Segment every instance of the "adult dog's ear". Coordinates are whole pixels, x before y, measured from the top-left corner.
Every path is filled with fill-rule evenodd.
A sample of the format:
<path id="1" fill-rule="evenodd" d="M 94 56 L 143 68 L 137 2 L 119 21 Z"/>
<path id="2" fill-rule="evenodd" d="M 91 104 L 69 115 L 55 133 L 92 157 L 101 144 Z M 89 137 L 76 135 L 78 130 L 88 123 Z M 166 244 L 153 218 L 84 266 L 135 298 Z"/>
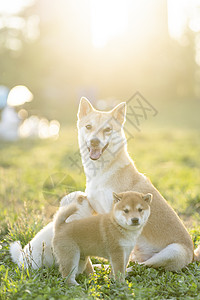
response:
<path id="1" fill-rule="evenodd" d="M 77 202 L 80 204 L 82 204 L 83 201 L 87 199 L 87 196 L 81 195 L 79 195 L 77 199 Z"/>
<path id="2" fill-rule="evenodd" d="M 149 205 L 152 201 L 153 195 L 150 193 L 143 195 L 142 197 L 144 201 L 146 201 Z"/>
<path id="3" fill-rule="evenodd" d="M 116 203 L 120 201 L 121 201 L 122 197 L 122 194 L 118 194 L 114 192 L 113 191 L 113 195 L 114 203 Z"/>
<path id="4" fill-rule="evenodd" d="M 121 103 L 114 108 L 111 112 L 113 117 L 122 125 L 123 125 L 126 119 L 126 104 L 127 103 L 123 102 Z"/>
<path id="5" fill-rule="evenodd" d="M 84 97 L 82 97 L 80 101 L 78 112 L 78 119 L 81 119 L 82 118 L 88 114 L 95 109 L 93 107 L 92 105 L 88 99 Z"/>

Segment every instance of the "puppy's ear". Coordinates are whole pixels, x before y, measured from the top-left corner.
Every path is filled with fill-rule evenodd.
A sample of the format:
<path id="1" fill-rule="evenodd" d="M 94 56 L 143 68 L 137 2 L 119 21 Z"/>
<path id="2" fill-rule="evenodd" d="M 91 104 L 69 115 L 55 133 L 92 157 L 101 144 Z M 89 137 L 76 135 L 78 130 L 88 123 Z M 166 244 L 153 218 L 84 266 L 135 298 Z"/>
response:
<path id="1" fill-rule="evenodd" d="M 142 196 L 143 200 L 147 202 L 149 205 L 152 201 L 153 195 L 150 193 L 148 193 Z"/>
<path id="2" fill-rule="evenodd" d="M 83 97 L 82 97 L 80 101 L 78 112 L 78 119 L 80 119 L 87 115 L 88 114 L 95 109 L 93 107 L 92 105 L 87 98 Z"/>
<path id="3" fill-rule="evenodd" d="M 81 195 L 79 195 L 77 199 L 77 201 L 79 204 L 83 204 L 81 203 L 85 200 L 87 200 L 87 196 Z"/>
<path id="4" fill-rule="evenodd" d="M 121 103 L 114 108 L 111 112 L 113 117 L 119 122 L 120 122 L 121 125 L 123 125 L 126 119 L 126 104 L 127 103 L 123 102 Z"/>
<path id="5" fill-rule="evenodd" d="M 116 194 L 118 193 L 113 192 L 113 195 L 114 203 L 116 203 L 120 201 L 121 201 L 122 197 L 122 195 L 120 194 Z"/>

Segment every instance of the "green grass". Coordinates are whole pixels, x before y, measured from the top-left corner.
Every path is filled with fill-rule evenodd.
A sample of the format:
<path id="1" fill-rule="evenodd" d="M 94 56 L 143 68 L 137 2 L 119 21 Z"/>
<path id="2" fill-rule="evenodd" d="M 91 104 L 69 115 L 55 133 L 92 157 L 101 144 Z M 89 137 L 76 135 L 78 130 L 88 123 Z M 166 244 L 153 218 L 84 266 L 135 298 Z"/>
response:
<path id="1" fill-rule="evenodd" d="M 85 189 L 85 179 L 78 153 L 77 132 L 75 128 L 67 128 L 62 131 L 60 138 L 56 141 L 20 141 L 16 143 L 0 143 L 0 290 L 0 299 L 134 299 L 200 299 L 200 263 L 193 263 L 180 272 L 167 272 L 161 269 L 157 270 L 131 263 L 134 271 L 127 277 L 126 283 L 115 282 L 109 278 L 109 271 L 103 269 L 96 272 L 92 277 L 88 278 L 84 275 L 80 275 L 78 279 L 80 286 L 68 288 L 57 268 L 46 268 L 35 271 L 20 270 L 11 261 L 8 250 L 10 241 L 21 240 L 23 246 L 51 219 L 57 207 L 60 197 L 68 191 Z M 143 131 L 137 134 L 128 144 L 129 152 L 139 170 L 147 175 L 187 224 L 196 246 L 200 241 L 200 228 L 199 224 L 200 218 L 200 184 L 200 133 L 196 130 L 180 130 L 147 128 L 143 127 Z M 51 175 L 57 184 L 52 190 L 51 181 Z M 72 165 L 70 158 L 76 161 L 77 165 Z"/>

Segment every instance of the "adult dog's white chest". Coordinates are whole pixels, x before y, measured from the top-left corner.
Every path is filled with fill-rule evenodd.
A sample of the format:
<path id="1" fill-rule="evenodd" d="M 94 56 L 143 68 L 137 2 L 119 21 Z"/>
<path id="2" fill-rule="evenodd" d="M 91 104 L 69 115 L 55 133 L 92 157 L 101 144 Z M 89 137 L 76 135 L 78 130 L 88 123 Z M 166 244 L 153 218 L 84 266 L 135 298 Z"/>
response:
<path id="1" fill-rule="evenodd" d="M 87 184 L 86 191 L 87 197 L 92 207 L 97 213 L 101 214 L 105 213 L 109 213 L 111 211 L 112 207 L 113 200 L 112 189 L 105 186 L 106 185 L 97 184 L 97 181 L 95 180 L 91 180 L 89 184 Z"/>
<path id="2" fill-rule="evenodd" d="M 89 179 L 87 178 L 86 191 L 85 191 L 87 195 L 89 201 L 94 210 L 98 213 L 108 213 L 111 211 L 113 202 L 113 192 L 119 192 L 124 189 L 116 183 L 116 171 L 117 173 L 119 169 L 119 165 L 117 162 L 115 165 L 105 170 L 103 169 L 100 171 L 94 176 L 90 176 Z M 87 177 L 87 172 L 86 170 L 86 172 L 85 171 Z"/>
<path id="3" fill-rule="evenodd" d="M 96 177 L 88 182 L 86 188 L 86 193 L 89 201 L 94 210 L 98 213 L 108 213 L 111 211 L 113 202 L 113 194 L 112 196 L 113 191 L 111 187 L 107 187 L 104 179 L 99 176 L 97 177 L 96 175 Z"/>

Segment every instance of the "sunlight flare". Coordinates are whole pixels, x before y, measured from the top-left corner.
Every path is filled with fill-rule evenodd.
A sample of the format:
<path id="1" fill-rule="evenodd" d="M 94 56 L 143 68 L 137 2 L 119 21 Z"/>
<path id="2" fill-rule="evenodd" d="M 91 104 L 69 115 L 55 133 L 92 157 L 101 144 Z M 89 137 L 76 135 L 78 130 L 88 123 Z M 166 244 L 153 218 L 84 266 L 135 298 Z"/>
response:
<path id="1" fill-rule="evenodd" d="M 7 103 L 10 106 L 17 106 L 22 105 L 27 102 L 31 102 L 33 99 L 33 95 L 27 87 L 22 85 L 18 85 L 11 89 L 8 96 Z"/>
<path id="2" fill-rule="evenodd" d="M 102 1 L 96 0 L 90 0 L 91 14 L 91 20 L 92 42 L 94 47 L 99 48 L 106 46 L 110 39 L 125 32 L 128 25 L 128 0 L 100 0 Z"/>

